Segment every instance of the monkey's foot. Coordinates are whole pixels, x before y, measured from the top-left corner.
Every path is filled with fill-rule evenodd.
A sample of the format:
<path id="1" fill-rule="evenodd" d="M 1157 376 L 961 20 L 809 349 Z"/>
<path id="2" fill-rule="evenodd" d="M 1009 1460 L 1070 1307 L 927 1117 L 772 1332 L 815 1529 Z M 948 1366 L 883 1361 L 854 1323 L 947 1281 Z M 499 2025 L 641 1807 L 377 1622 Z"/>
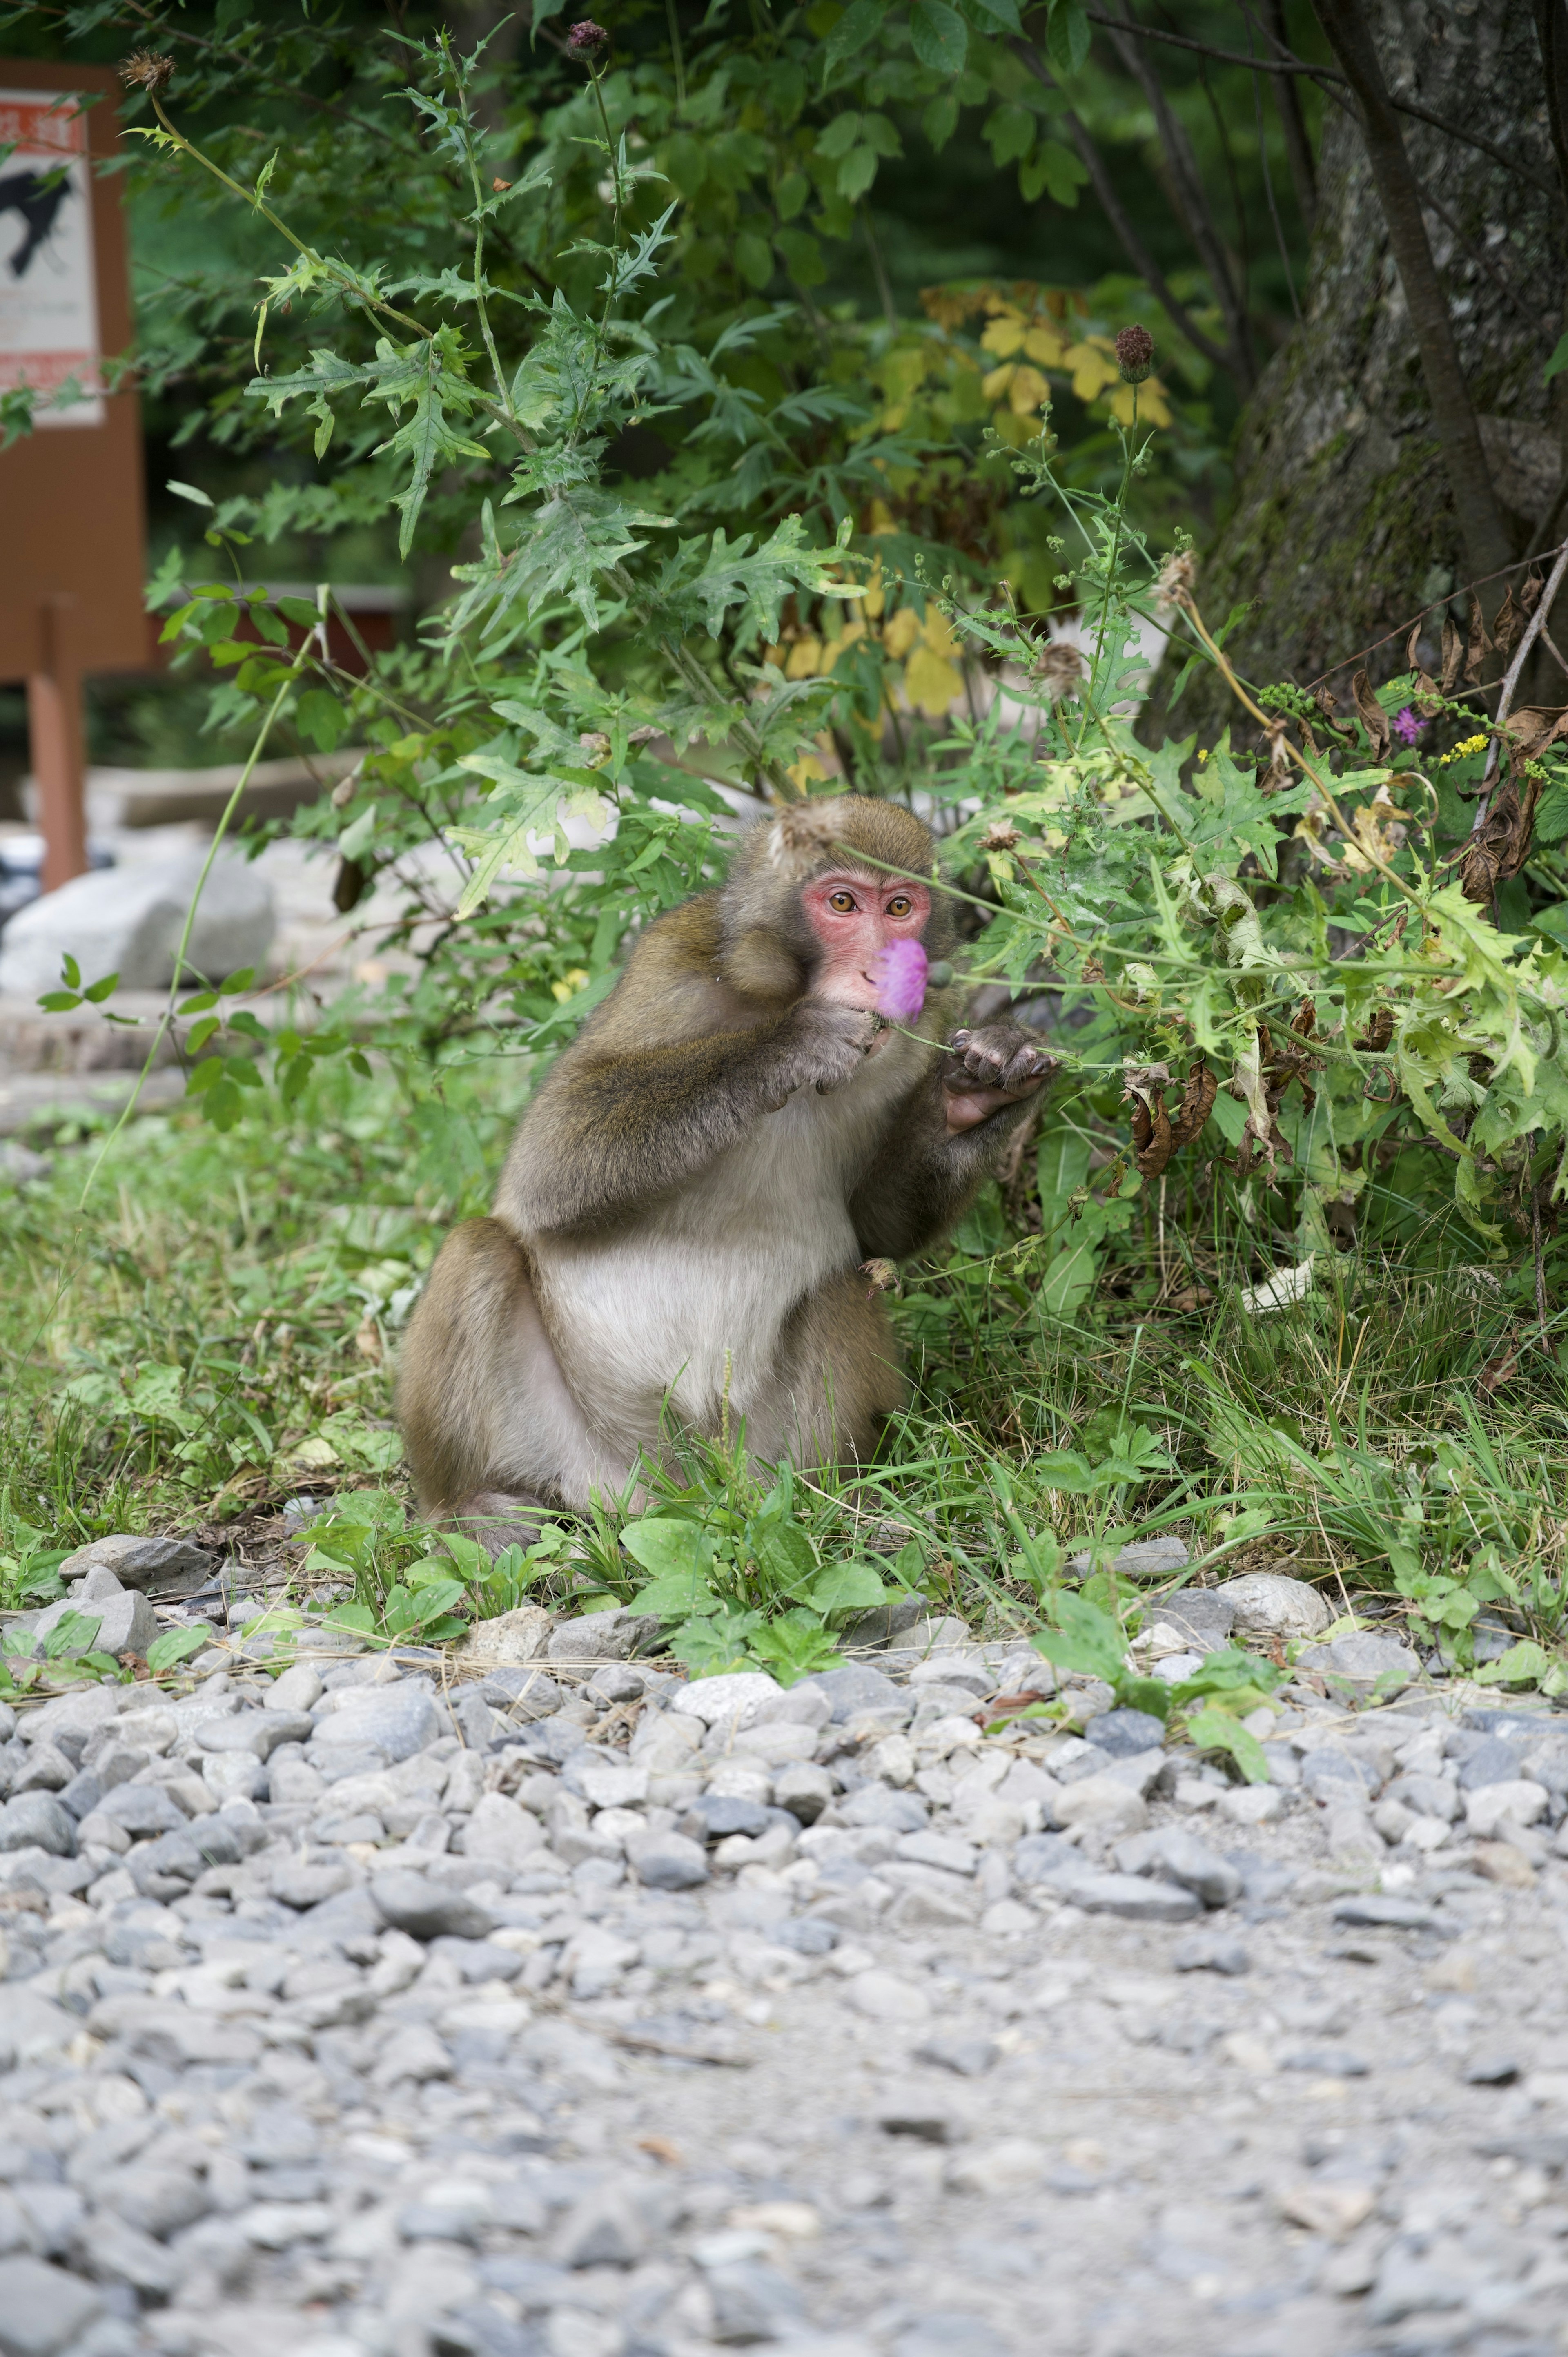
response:
<path id="1" fill-rule="evenodd" d="M 473 1494 L 449 1517 L 452 1527 L 482 1545 L 493 1559 L 511 1544 L 528 1547 L 537 1542 L 542 1524 L 541 1517 L 550 1511 L 542 1500 L 529 1494 L 483 1490 Z"/>

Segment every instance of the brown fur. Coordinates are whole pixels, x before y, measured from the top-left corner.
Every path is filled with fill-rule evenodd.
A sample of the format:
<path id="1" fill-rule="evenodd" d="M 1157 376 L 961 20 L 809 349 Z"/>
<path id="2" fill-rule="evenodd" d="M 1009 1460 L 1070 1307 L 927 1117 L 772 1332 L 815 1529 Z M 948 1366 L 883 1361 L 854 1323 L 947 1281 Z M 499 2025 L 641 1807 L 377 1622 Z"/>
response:
<path id="1" fill-rule="evenodd" d="M 1025 1034 L 995 1026 L 957 1058 L 936 1046 L 946 1008 L 929 999 L 918 1039 L 878 1031 L 874 1018 L 811 995 L 819 949 L 800 901 L 804 882 L 840 865 L 890 878 L 932 876 L 930 834 L 900 805 L 846 795 L 794 807 L 759 823 L 739 846 L 727 884 L 661 917 L 639 940 L 621 981 L 547 1076 L 520 1125 L 490 1218 L 456 1230 L 438 1259 L 405 1341 L 397 1405 L 424 1511 L 450 1515 L 493 1510 L 497 1494 L 577 1504 L 632 1481 L 639 1455 L 660 1453 L 670 1417 L 713 1434 L 726 1415 L 743 1418 L 753 1451 L 815 1465 L 866 1456 L 901 1390 L 886 1314 L 858 1271 L 863 1259 L 918 1251 L 956 1216 L 994 1161 L 1040 1074 Z M 949 948 L 950 922 L 939 893 L 923 938 L 932 956 Z M 953 1135 L 945 1111 L 961 1090 L 978 1125 Z"/>

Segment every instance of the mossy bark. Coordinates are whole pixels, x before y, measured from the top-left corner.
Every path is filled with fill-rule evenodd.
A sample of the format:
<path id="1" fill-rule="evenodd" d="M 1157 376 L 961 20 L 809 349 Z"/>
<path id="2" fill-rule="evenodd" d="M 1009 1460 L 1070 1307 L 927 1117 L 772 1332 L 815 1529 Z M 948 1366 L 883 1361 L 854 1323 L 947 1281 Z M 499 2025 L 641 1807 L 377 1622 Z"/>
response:
<path id="1" fill-rule="evenodd" d="M 1423 607 L 1463 587 L 1459 534 L 1418 353 L 1356 121 L 1330 106 L 1320 156 L 1317 216 L 1300 326 L 1266 371 L 1239 427 L 1235 501 L 1199 572 L 1198 602 L 1212 629 L 1239 604 L 1251 605 L 1227 646 L 1244 679 L 1310 683 L 1327 673 L 1341 695 L 1357 663 L 1366 661 L 1375 681 L 1404 668 L 1403 639 L 1373 648 Z M 1402 118 L 1407 148 L 1423 189 L 1453 221 L 1428 209 L 1426 226 L 1452 311 L 1461 361 L 1516 555 L 1523 554 L 1552 501 L 1568 447 L 1562 388 L 1543 385 L 1543 366 L 1563 328 L 1568 268 L 1541 62 L 1530 0 L 1368 0 L 1368 12 L 1390 91 L 1497 144 L 1541 185 L 1412 116 Z M 1166 662 L 1146 712 L 1144 735 L 1196 730 L 1206 742 L 1230 719 L 1253 734 L 1212 672 L 1197 672 L 1175 706 L 1167 704 L 1176 665 Z"/>

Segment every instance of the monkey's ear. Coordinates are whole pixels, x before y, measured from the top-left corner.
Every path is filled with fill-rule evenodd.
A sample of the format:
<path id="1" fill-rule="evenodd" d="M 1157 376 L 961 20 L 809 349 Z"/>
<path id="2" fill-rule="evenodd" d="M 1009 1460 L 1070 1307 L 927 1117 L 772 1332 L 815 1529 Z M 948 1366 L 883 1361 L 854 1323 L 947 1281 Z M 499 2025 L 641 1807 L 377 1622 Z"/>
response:
<path id="1" fill-rule="evenodd" d="M 767 1000 L 788 1000 L 799 996 L 806 987 L 807 976 L 801 963 L 770 927 L 754 926 L 741 932 L 724 954 L 720 964 L 725 980 L 746 996 Z"/>

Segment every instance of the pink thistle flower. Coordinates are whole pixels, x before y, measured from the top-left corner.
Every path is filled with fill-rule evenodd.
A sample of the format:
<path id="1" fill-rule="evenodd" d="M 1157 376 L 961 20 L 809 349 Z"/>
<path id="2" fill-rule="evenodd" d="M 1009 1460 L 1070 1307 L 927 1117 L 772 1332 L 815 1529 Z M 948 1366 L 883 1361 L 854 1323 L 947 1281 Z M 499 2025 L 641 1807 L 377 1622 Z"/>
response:
<path id="1" fill-rule="evenodd" d="M 927 989 L 928 958 L 924 947 L 918 940 L 901 939 L 889 943 L 876 957 L 871 973 L 877 986 L 876 1008 L 881 1015 L 894 1021 L 908 1021 L 918 1016 L 923 1007 Z"/>
<path id="2" fill-rule="evenodd" d="M 1410 707 L 1405 706 L 1396 715 L 1392 723 L 1393 731 L 1406 747 L 1413 747 L 1424 733 L 1427 723 L 1418 717 Z"/>

